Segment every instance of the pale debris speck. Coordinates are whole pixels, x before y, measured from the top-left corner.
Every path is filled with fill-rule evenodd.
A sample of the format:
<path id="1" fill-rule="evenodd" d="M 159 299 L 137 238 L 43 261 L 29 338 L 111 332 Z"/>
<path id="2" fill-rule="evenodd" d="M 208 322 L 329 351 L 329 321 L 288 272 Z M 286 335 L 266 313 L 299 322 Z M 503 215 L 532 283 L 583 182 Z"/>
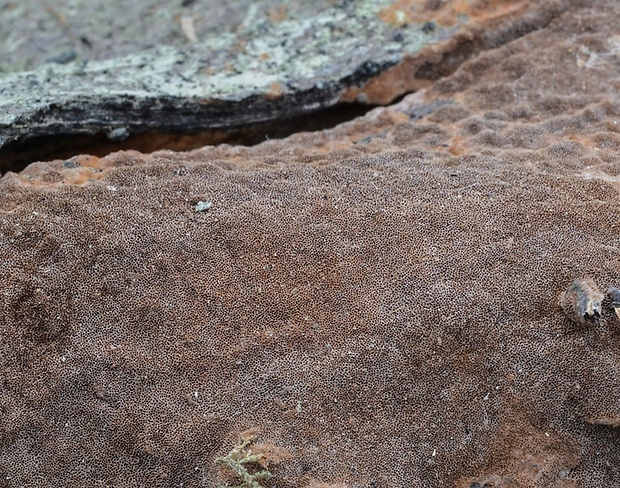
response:
<path id="1" fill-rule="evenodd" d="M 209 210 L 212 206 L 212 202 L 208 201 L 198 201 L 195 208 L 196 212 L 201 212 Z"/>

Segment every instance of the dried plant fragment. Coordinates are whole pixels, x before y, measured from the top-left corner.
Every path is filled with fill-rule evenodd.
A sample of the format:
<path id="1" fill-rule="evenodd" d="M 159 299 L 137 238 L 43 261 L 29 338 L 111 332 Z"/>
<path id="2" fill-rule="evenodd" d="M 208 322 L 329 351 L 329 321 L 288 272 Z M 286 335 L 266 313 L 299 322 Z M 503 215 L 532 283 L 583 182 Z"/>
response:
<path id="1" fill-rule="evenodd" d="M 620 290 L 615 287 L 609 287 L 607 290 L 607 297 L 611 300 L 611 305 L 617 317 L 620 319 Z"/>
<path id="2" fill-rule="evenodd" d="M 194 43 L 198 41 L 198 39 L 194 25 L 194 21 L 193 17 L 189 16 L 182 16 L 180 20 L 181 28 L 183 33 L 187 39 L 190 43 Z"/>
<path id="3" fill-rule="evenodd" d="M 250 473 L 247 466 L 260 465 L 264 458 L 264 454 L 253 454 L 251 450 L 246 447 L 253 442 L 253 435 L 243 436 L 242 443 L 235 447 L 227 456 L 218 458 L 214 462 L 225 464 L 234 471 L 237 476 L 243 480 L 243 484 L 237 485 L 232 488 L 262 488 L 258 480 L 271 478 L 272 474 L 268 470 L 264 469 L 254 473 Z"/>
<path id="4" fill-rule="evenodd" d="M 560 295 L 559 302 L 567 317 L 578 324 L 587 325 L 597 322 L 601 315 L 602 311 L 602 302 L 604 298 L 603 294 L 599 291 L 597 286 L 591 278 L 584 278 L 574 280 L 565 292 Z"/>

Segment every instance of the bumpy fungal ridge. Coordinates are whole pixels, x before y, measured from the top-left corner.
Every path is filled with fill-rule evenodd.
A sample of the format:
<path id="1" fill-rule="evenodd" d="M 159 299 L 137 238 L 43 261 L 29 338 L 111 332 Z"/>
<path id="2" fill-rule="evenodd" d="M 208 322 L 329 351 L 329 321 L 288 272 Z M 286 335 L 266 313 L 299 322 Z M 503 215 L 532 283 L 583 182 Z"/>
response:
<path id="1" fill-rule="evenodd" d="M 620 206 L 620 83 L 617 77 L 619 1 L 578 2 L 546 27 L 470 59 L 432 87 L 331 130 L 268 141 L 254 147 L 210 146 L 192 152 L 118 153 L 99 159 L 86 156 L 34 164 L 19 174 L 8 173 L 0 181 L 0 485 L 24 488 L 47 486 L 130 486 L 205 488 L 235 482 L 228 467 L 214 461 L 225 456 L 249 428 L 259 429 L 262 446 L 252 444 L 252 455 L 263 453 L 275 478 L 259 481 L 267 488 L 517 487 L 522 488 L 615 487 L 620 477 L 620 330 L 613 308 L 618 293 L 609 290 L 599 312 L 597 288 L 620 284 L 618 213 Z M 567 309 L 582 326 L 568 320 L 557 299 L 564 290 Z M 196 212 L 198 201 L 214 204 L 208 210 Z"/>

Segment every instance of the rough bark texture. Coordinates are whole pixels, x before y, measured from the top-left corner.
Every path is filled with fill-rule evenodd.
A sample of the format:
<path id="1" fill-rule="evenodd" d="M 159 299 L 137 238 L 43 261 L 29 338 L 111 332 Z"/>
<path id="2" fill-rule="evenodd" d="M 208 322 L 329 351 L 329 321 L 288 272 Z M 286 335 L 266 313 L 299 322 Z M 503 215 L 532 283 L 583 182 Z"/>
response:
<path id="1" fill-rule="evenodd" d="M 620 136 L 619 132 L 620 6 L 616 0 L 604 0 L 572 6 L 536 31 L 472 57 L 428 88 L 327 132 L 301 134 L 252 147 L 210 146 L 190 153 L 117 153 L 101 159 L 87 156 L 34 164 L 20 174 L 8 173 L 0 181 L 0 312 L 0 487 L 72 486 L 214 487 L 236 481 L 228 467 L 213 461 L 228 454 L 250 428 L 255 438 L 251 446 L 274 476 L 260 484 L 273 488 L 322 487 L 615 487 L 620 481 L 620 321 L 613 306 L 620 277 Z M 198 202 L 212 202 L 210 209 L 197 212 Z M 588 292 L 595 306 L 576 295 Z"/>

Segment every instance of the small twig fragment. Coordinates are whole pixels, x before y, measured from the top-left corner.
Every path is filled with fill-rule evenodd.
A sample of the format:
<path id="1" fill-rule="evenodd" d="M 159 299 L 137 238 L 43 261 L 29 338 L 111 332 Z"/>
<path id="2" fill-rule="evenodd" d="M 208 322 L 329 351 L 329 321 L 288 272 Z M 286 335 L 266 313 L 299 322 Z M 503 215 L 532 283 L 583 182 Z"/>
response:
<path id="1" fill-rule="evenodd" d="M 198 41 L 198 38 L 196 33 L 194 24 L 194 20 L 192 16 L 181 16 L 180 21 L 181 28 L 183 33 L 187 39 L 190 43 L 194 43 Z"/>

